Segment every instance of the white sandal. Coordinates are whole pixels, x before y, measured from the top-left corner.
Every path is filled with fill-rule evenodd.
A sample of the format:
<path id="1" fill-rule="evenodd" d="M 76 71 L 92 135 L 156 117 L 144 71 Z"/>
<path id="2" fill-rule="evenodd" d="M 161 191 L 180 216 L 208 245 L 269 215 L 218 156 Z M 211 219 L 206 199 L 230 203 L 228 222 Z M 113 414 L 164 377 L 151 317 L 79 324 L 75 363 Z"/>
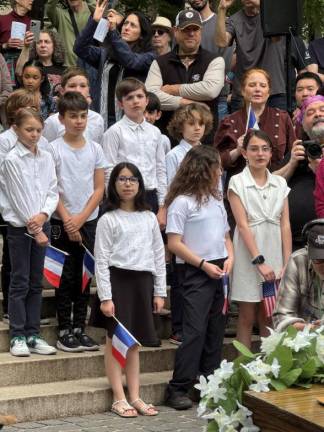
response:
<path id="1" fill-rule="evenodd" d="M 121 417 L 126 418 L 133 418 L 138 416 L 137 409 L 132 406 L 128 403 L 126 399 L 124 399 L 120 400 L 114 401 L 111 407 L 111 411 Z M 130 412 L 130 411 L 134 412 L 131 414 L 126 414 Z M 118 409 L 119 404 L 121 404 L 121 405 Z"/>
<path id="2" fill-rule="evenodd" d="M 154 416 L 158 415 L 159 412 L 158 411 L 152 404 L 148 404 L 143 401 L 143 400 L 139 398 L 130 403 L 130 404 L 133 408 L 137 410 L 138 413 L 144 416 Z"/>

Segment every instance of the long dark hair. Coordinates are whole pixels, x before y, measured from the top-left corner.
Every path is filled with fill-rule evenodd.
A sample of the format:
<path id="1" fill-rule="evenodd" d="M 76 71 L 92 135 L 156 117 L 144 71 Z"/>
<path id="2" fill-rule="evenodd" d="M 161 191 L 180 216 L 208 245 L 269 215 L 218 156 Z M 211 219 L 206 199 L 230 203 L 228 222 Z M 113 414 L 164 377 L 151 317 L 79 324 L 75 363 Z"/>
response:
<path id="1" fill-rule="evenodd" d="M 186 155 L 181 164 L 170 186 L 170 188 L 165 200 L 166 207 L 168 207 L 178 195 L 194 196 L 200 206 L 205 200 L 212 196 L 218 200 L 222 200 L 222 195 L 213 182 L 213 171 L 218 168 L 221 168 L 221 162 L 219 152 L 213 147 L 204 145 L 200 145 L 192 148 Z"/>
<path id="2" fill-rule="evenodd" d="M 138 178 L 138 184 L 139 186 L 137 195 L 135 196 L 134 205 L 136 211 L 140 211 L 151 210 L 145 200 L 145 188 L 143 178 L 140 171 L 134 164 L 127 162 L 121 162 L 114 167 L 111 173 L 107 190 L 107 197 L 103 205 L 103 212 L 107 212 L 119 209 L 120 208 L 121 200 L 117 192 L 116 187 L 116 182 L 121 170 L 125 168 L 129 170 L 132 174 L 134 176 Z"/>
<path id="3" fill-rule="evenodd" d="M 132 10 L 127 12 L 123 21 L 118 27 L 121 32 L 122 25 L 129 15 L 136 15 L 139 21 L 140 29 L 141 29 L 141 33 L 138 40 L 131 45 L 132 51 L 136 53 L 141 53 L 150 51 L 154 51 L 151 42 L 152 37 L 152 33 L 151 24 L 149 20 L 142 12 L 137 10 L 133 11 Z M 106 46 L 108 50 L 108 57 L 113 60 L 118 61 L 111 46 L 108 41 L 108 43 Z"/>
<path id="4" fill-rule="evenodd" d="M 26 62 L 23 67 L 22 74 L 23 76 L 24 70 L 28 67 L 33 67 L 38 68 L 41 74 L 42 80 L 40 87 L 40 92 L 42 96 L 42 97 L 48 104 L 49 95 L 50 97 L 51 87 L 48 78 L 47 74 L 42 64 L 37 60 L 33 59 Z M 23 80 L 21 77 L 22 83 L 23 85 Z"/>

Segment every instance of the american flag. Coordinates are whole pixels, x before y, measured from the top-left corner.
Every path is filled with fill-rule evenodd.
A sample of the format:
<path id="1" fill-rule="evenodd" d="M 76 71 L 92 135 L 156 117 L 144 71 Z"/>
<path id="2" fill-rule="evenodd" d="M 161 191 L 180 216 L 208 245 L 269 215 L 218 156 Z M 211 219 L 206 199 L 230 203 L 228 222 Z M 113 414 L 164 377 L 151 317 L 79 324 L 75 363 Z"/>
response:
<path id="1" fill-rule="evenodd" d="M 275 306 L 276 304 L 276 299 L 280 281 L 278 278 L 277 280 L 271 281 L 265 281 L 262 283 L 263 303 L 265 310 L 266 317 L 271 317 Z"/>

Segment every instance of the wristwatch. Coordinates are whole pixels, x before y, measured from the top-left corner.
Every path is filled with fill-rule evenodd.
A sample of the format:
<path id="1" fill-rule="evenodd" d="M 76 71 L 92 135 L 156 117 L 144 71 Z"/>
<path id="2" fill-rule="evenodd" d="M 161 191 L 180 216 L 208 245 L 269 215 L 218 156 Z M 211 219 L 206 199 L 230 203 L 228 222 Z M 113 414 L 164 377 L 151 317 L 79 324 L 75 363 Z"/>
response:
<path id="1" fill-rule="evenodd" d="M 259 265 L 264 263 L 265 261 L 265 259 L 263 255 L 258 255 L 258 256 L 254 258 L 251 262 L 253 265 Z"/>

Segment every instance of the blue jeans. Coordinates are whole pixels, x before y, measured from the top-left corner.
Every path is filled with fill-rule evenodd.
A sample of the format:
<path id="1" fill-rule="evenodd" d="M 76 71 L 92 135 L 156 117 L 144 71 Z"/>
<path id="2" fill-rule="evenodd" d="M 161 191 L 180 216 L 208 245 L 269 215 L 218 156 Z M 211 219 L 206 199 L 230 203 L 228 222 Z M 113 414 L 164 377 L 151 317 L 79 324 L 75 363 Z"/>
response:
<path id="1" fill-rule="evenodd" d="M 10 338 L 21 336 L 28 337 L 39 333 L 40 329 L 40 323 L 42 296 L 42 284 L 44 261 L 46 248 L 40 246 L 32 239 L 24 234 L 27 232 L 26 227 L 14 227 L 8 224 L 7 230 L 10 260 L 11 266 L 11 277 L 9 291 L 9 302 L 10 330 Z M 43 229 L 44 232 L 49 238 L 50 230 L 49 224 L 44 224 Z"/>

